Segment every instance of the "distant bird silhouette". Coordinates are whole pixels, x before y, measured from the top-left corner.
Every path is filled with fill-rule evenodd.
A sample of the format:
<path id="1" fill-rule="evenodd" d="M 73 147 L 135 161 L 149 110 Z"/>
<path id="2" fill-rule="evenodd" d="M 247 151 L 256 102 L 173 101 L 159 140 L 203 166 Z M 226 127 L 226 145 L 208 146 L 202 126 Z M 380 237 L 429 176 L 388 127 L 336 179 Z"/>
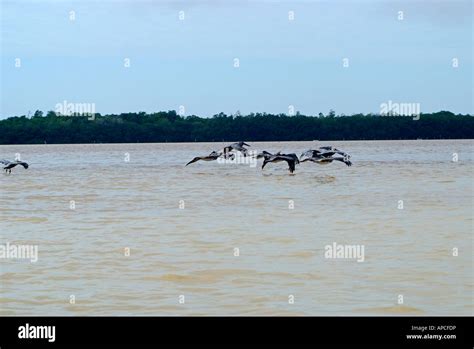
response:
<path id="1" fill-rule="evenodd" d="M 303 156 L 312 157 L 320 157 L 318 156 L 325 157 L 330 157 L 336 154 L 342 155 L 342 156 L 346 158 L 352 157 L 348 154 L 334 147 L 330 146 L 325 146 L 324 147 L 320 147 L 320 148 L 315 150 L 311 149 L 304 152 L 300 157 L 305 157 Z"/>
<path id="2" fill-rule="evenodd" d="M 221 157 L 233 159 L 234 155 L 232 154 L 228 155 L 228 156 L 224 154 L 221 152 L 219 153 L 215 151 L 214 151 L 209 154 L 210 155 L 205 156 L 197 157 L 194 158 L 185 165 L 185 166 L 189 166 L 188 165 L 196 162 L 201 160 L 202 161 L 214 161 Z"/>
<path id="3" fill-rule="evenodd" d="M 258 159 L 262 158 L 267 159 L 269 159 L 275 156 L 280 155 L 281 155 L 281 152 L 275 153 L 277 154 L 272 154 L 266 151 L 262 151 L 262 152 L 257 154 L 256 158 Z"/>
<path id="4" fill-rule="evenodd" d="M 306 157 L 306 158 L 301 160 L 301 162 L 305 162 L 310 161 L 322 165 L 331 163 L 334 161 L 344 162 L 347 166 L 351 166 L 352 162 L 349 160 L 351 156 L 348 154 L 338 149 L 331 146 L 325 146 L 315 150 L 311 149 L 306 151 L 302 154 L 301 153 L 301 158 Z M 342 156 L 333 156 L 336 154 L 343 155 Z"/>
<path id="5" fill-rule="evenodd" d="M 245 148 L 245 146 L 251 147 L 250 146 L 250 145 L 242 141 L 236 143 L 234 143 L 225 147 L 224 148 L 223 150 L 224 154 L 227 154 L 234 150 L 237 151 L 241 152 L 244 156 L 245 158 L 248 154 L 248 149 Z"/>
<path id="6" fill-rule="evenodd" d="M 264 158 L 264 161 L 262 165 L 262 171 L 268 163 L 276 163 L 284 161 L 288 163 L 288 168 L 291 174 L 295 171 L 295 164 L 299 164 L 299 160 L 296 154 L 293 153 L 289 154 L 281 154 L 281 152 L 275 153 L 277 154 L 272 154 L 266 151 L 263 151 L 257 155 L 257 158 Z"/>
<path id="7" fill-rule="evenodd" d="M 20 161 L 16 161 L 0 160 L 0 163 L 4 165 L 6 165 L 2 168 L 8 173 L 11 173 L 11 169 L 19 165 L 23 166 L 26 169 L 28 169 L 29 165 L 25 162 Z"/>

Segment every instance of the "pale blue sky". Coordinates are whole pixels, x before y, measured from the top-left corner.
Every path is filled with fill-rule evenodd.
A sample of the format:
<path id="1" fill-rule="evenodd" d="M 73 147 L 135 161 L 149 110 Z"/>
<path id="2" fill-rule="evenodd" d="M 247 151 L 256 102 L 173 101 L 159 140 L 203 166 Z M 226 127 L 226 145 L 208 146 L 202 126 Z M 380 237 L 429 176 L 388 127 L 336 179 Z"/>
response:
<path id="1" fill-rule="evenodd" d="M 420 103 L 422 112 L 448 110 L 458 113 L 473 113 L 472 61 L 473 37 L 473 10 L 471 1 L 290 1 L 116 1 L 63 1 L 1 0 L 1 118 L 42 110 L 54 110 L 55 105 L 64 101 L 79 103 L 95 103 L 97 112 L 110 113 L 169 110 L 184 105 L 188 115 L 210 116 L 217 113 L 252 112 L 287 113 L 289 104 L 304 114 L 327 113 L 330 108 L 344 114 L 380 112 L 380 104 L 388 101 Z M 295 11 L 295 21 L 288 21 L 288 11 Z M 124 58 L 131 58 L 131 68 L 124 68 Z M 233 68 L 233 58 L 240 58 L 240 68 Z M 76 21 L 69 21 L 70 10 L 76 11 Z M 459 68 L 452 68 L 452 58 L 459 59 Z M 15 58 L 21 58 L 21 68 L 15 68 Z M 398 21 L 398 11 L 404 11 L 404 20 Z M 343 68 L 343 58 L 349 58 L 349 67 Z M 184 11 L 185 19 L 179 21 L 179 11 Z"/>

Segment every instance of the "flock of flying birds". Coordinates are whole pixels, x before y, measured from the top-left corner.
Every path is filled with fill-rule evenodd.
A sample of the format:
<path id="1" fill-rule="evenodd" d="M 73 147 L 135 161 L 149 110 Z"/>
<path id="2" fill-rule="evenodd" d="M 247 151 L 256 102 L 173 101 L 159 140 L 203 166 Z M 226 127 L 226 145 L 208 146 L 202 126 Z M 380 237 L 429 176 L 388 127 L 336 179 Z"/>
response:
<path id="1" fill-rule="evenodd" d="M 351 166 L 350 155 L 332 146 L 323 146 L 316 149 L 310 149 L 301 154 L 300 159 L 295 153 L 287 154 L 283 154 L 279 152 L 275 154 L 265 151 L 255 154 L 250 154 L 248 148 L 250 145 L 242 141 L 227 146 L 220 152 L 213 151 L 208 156 L 195 157 L 184 166 L 200 161 L 213 161 L 221 158 L 234 160 L 236 152 L 240 152 L 245 157 L 252 156 L 258 159 L 264 159 L 262 169 L 269 163 L 287 162 L 290 173 L 295 171 L 296 164 L 309 161 L 322 165 L 331 163 L 337 161 L 344 163 L 348 166 Z M 29 166 L 27 162 L 17 161 L 0 160 L 0 164 L 4 165 L 3 169 L 7 173 L 11 173 L 12 168 L 21 165 L 27 170 Z"/>
<path id="2" fill-rule="evenodd" d="M 207 156 L 195 157 L 184 166 L 187 166 L 198 161 L 213 161 L 220 158 L 229 159 L 234 159 L 236 151 L 242 153 L 244 157 L 251 156 L 255 157 L 257 159 L 264 159 L 262 166 L 262 169 L 269 163 L 287 162 L 290 173 L 294 173 L 297 164 L 309 161 L 322 165 L 329 164 L 334 161 L 338 161 L 344 163 L 348 166 L 351 166 L 350 155 L 332 146 L 323 146 L 316 149 L 311 149 L 306 151 L 301 154 L 300 159 L 295 153 L 285 154 L 279 152 L 275 154 L 265 151 L 251 155 L 246 147 L 250 147 L 250 145 L 242 141 L 227 146 L 221 151 L 218 152 L 214 151 Z"/>

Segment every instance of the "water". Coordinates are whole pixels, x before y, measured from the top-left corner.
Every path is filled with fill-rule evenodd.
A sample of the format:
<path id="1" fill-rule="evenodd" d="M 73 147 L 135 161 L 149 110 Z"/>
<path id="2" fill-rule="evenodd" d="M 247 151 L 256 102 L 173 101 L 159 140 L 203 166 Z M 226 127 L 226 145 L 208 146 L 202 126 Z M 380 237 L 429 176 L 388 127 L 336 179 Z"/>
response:
<path id="1" fill-rule="evenodd" d="M 7 315 L 352 315 L 436 315 L 473 314 L 473 141 L 420 141 L 321 142 L 316 145 L 332 144 L 352 154 L 353 167 L 338 163 L 325 166 L 309 163 L 298 165 L 294 176 L 289 176 L 286 163 L 270 164 L 262 171 L 259 167 L 201 162 L 183 167 L 191 159 L 223 146 L 219 143 L 162 144 L 0 146 L 0 157 L 13 159 L 16 153 L 31 164 L 30 169 L 14 168 L 12 175 L 0 174 L 1 243 L 38 245 L 38 262 L 15 259 L 0 259 L 0 315 Z M 325 246 L 335 243 L 364 245 L 365 261 L 325 258 Z M 284 142 L 280 143 L 251 143 L 254 149 L 300 153 L 317 144 L 313 142 Z M 453 153 L 458 153 L 459 161 L 453 161 Z M 453 256 L 453 248 L 458 248 L 459 256 Z M 403 295 L 403 304 L 398 304 L 399 295 Z M 180 295 L 184 295 L 184 304 L 180 304 Z"/>

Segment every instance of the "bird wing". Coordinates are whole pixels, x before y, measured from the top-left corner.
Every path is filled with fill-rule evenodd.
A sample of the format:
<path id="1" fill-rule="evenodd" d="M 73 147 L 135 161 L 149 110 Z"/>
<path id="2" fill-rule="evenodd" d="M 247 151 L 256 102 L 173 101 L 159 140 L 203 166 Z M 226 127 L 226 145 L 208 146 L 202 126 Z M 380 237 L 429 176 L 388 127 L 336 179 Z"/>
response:
<path id="1" fill-rule="evenodd" d="M 222 152 L 217 153 L 218 157 L 223 157 L 225 159 L 233 159 L 235 157 L 234 153 L 230 152 L 233 150 L 228 147 L 225 147 Z M 212 156 L 212 153 L 211 154 Z"/>
<path id="2" fill-rule="evenodd" d="M 11 162 L 7 160 L 3 159 L 1 161 L 0 159 L 0 163 L 6 165 L 10 164 Z"/>
<path id="3" fill-rule="evenodd" d="M 321 158 L 316 160 L 315 162 L 319 163 L 320 164 L 326 164 L 333 163 L 331 162 L 335 159 L 330 157 L 329 157 L 327 158 Z"/>
<path id="4" fill-rule="evenodd" d="M 326 151 L 319 154 L 320 155 L 324 157 L 331 157 L 335 154 L 337 153 L 334 151 Z"/>
<path id="5" fill-rule="evenodd" d="M 282 155 L 277 156 L 272 160 L 274 161 L 278 161 L 278 160 L 282 161 L 286 161 L 288 164 L 290 172 L 293 173 L 295 170 L 295 165 L 296 161 L 299 161 L 296 156 L 297 155 L 293 156 L 295 154 L 284 154 Z"/>
<path id="6" fill-rule="evenodd" d="M 217 154 L 217 158 L 222 157 L 225 159 L 228 159 L 233 160 L 235 158 L 235 154 L 233 153 L 226 152 L 224 153 L 219 153 Z"/>
<path id="7" fill-rule="evenodd" d="M 246 148 L 242 147 L 239 148 L 241 149 L 237 149 L 245 155 L 248 155 L 248 150 Z"/>
<path id="8" fill-rule="evenodd" d="M 319 149 L 323 149 L 324 151 L 322 155 L 326 155 L 326 153 L 331 152 L 333 152 L 333 154 L 329 156 L 331 156 L 337 153 L 338 154 L 348 158 L 352 157 L 351 156 L 343 151 L 340 150 L 332 146 L 324 146 L 319 148 Z"/>
<path id="9" fill-rule="evenodd" d="M 28 163 L 19 161 L 15 162 L 19 165 L 23 166 L 25 169 L 28 169 L 29 166 Z"/>
<path id="10" fill-rule="evenodd" d="M 306 151 L 300 156 L 303 157 L 317 157 L 321 155 L 321 151 L 320 150 L 316 150 L 310 149 Z"/>
<path id="11" fill-rule="evenodd" d="M 198 161 L 201 160 L 201 157 L 195 157 L 195 158 L 188 162 L 185 166 L 189 166 L 188 165 Z"/>
<path id="12" fill-rule="evenodd" d="M 256 158 L 258 159 L 263 158 L 267 159 L 271 157 L 272 155 L 272 154 L 266 151 L 262 151 L 262 152 L 257 154 Z"/>
<path id="13" fill-rule="evenodd" d="M 285 160 L 288 164 L 290 172 L 293 173 L 295 170 L 295 165 L 296 159 L 292 158 L 286 158 Z"/>
<path id="14" fill-rule="evenodd" d="M 352 166 L 352 162 L 346 158 L 340 157 L 333 157 L 332 159 L 336 161 L 339 161 L 344 163 L 348 166 Z"/>
<path id="15" fill-rule="evenodd" d="M 295 163 L 298 164 L 299 164 L 299 159 L 296 154 L 292 153 L 290 154 L 285 154 L 288 156 L 294 159 Z"/>

